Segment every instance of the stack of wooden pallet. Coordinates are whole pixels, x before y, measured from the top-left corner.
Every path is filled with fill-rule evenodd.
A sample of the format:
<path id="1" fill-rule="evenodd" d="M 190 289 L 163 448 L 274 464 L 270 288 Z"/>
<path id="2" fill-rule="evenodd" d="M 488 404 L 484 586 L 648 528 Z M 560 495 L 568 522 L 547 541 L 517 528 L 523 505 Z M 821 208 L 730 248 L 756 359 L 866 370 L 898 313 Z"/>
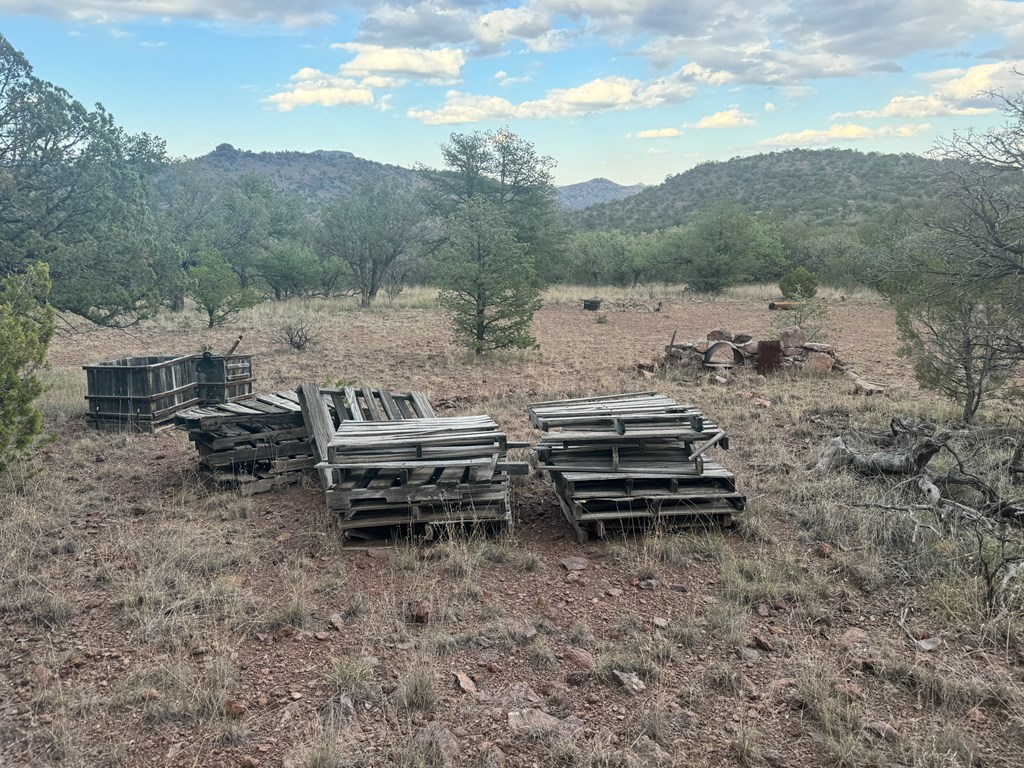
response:
<path id="1" fill-rule="evenodd" d="M 233 403 L 221 403 L 192 408 L 178 413 L 174 419 L 178 427 L 187 430 L 199 453 L 200 470 L 209 483 L 223 489 L 236 489 L 246 496 L 299 482 L 305 471 L 316 466 L 318 460 L 298 394 L 290 390 L 257 396 Z M 318 390 L 323 412 L 331 425 L 346 419 L 388 419 L 393 414 L 434 414 L 422 393 L 394 394 L 382 389 L 348 387 L 341 389 Z"/>
<path id="2" fill-rule="evenodd" d="M 438 526 L 476 524 L 500 529 L 510 522 L 508 495 L 510 474 L 525 472 L 526 466 L 507 461 L 508 440 L 504 431 L 488 416 L 429 418 L 383 422 L 343 420 L 327 435 L 327 420 L 321 415 L 318 426 L 312 433 L 322 462 L 318 465 L 324 482 L 328 506 L 335 512 L 337 526 L 344 536 L 365 538 L 392 534 L 396 530 L 429 534 Z M 316 402 L 315 394 L 304 384 L 300 391 L 307 402 Z"/>
<path id="3" fill-rule="evenodd" d="M 722 465 L 705 457 L 712 446 L 728 447 L 727 435 L 695 408 L 649 391 L 607 396 L 537 403 L 528 406 L 532 425 L 545 432 L 531 457 L 538 469 L 547 471 L 553 481 L 560 506 L 581 541 L 591 533 L 603 538 L 607 530 L 643 529 L 656 525 L 730 524 L 733 511 L 742 509 L 746 498 L 736 490 L 735 477 Z"/>

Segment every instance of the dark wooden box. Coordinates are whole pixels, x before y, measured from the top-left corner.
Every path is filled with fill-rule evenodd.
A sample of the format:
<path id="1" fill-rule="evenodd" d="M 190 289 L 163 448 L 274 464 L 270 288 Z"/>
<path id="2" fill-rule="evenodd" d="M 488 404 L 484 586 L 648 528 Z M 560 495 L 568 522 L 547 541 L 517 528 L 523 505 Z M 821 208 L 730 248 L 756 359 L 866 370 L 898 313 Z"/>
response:
<path id="1" fill-rule="evenodd" d="M 226 403 L 252 396 L 254 381 L 252 363 L 252 357 L 248 355 L 234 355 L 226 356 L 205 355 L 195 358 L 196 371 L 198 398 L 201 403 Z"/>
<path id="2" fill-rule="evenodd" d="M 192 354 L 163 356 L 127 357 L 83 367 L 87 376 L 88 419 L 93 426 L 100 428 L 154 430 L 169 423 L 176 412 L 198 403 L 197 393 L 195 359 Z"/>

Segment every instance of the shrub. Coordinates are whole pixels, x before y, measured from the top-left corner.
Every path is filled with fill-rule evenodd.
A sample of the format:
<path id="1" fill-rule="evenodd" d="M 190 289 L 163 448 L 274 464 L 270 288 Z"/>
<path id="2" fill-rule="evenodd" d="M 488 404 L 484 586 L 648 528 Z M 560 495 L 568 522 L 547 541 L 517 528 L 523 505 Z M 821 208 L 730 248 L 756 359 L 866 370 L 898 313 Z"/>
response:
<path id="1" fill-rule="evenodd" d="M 816 276 L 803 267 L 797 267 L 779 280 L 779 288 L 785 298 L 795 300 L 813 298 L 816 294 L 818 283 Z"/>

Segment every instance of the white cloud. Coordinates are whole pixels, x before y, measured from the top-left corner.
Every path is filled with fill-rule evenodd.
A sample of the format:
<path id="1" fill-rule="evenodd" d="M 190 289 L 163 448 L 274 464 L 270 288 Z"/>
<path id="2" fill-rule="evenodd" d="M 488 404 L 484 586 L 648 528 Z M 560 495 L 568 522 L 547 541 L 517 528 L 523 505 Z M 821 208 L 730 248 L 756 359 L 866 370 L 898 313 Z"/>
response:
<path id="1" fill-rule="evenodd" d="M 461 81 L 461 71 L 465 61 L 465 54 L 459 49 L 442 48 L 437 50 L 410 48 L 388 48 L 383 46 L 358 43 L 335 43 L 330 47 L 356 53 L 355 57 L 341 66 L 341 72 L 348 76 L 366 78 L 383 75 L 393 75 L 419 78 L 438 84 L 453 84 Z"/>
<path id="2" fill-rule="evenodd" d="M 838 141 L 855 141 L 880 138 L 909 138 L 917 136 L 930 130 L 931 126 L 927 124 L 888 126 L 873 129 L 853 123 L 834 124 L 827 129 L 821 130 L 810 129 L 784 133 L 774 137 L 761 140 L 758 144 L 764 146 L 797 146 L 818 145 Z"/>
<path id="3" fill-rule="evenodd" d="M 446 125 L 478 122 L 493 119 L 510 119 L 518 116 L 518 107 L 505 99 L 493 96 L 479 96 L 452 91 L 446 94 L 445 106 L 438 110 L 430 110 L 411 108 L 407 111 L 407 116 L 428 125 Z"/>
<path id="4" fill-rule="evenodd" d="M 980 94 L 985 92 L 1016 91 L 1020 85 L 1020 76 L 1013 71 L 1024 67 L 1024 60 L 977 65 L 966 69 L 946 69 L 920 74 L 919 78 L 929 83 L 933 90 L 927 94 L 893 97 L 883 108 L 876 110 L 862 110 L 846 113 L 836 113 L 832 118 L 856 117 L 860 118 L 891 117 L 916 119 L 943 116 L 976 116 L 995 112 L 997 108 L 988 97 Z"/>
<path id="5" fill-rule="evenodd" d="M 769 101 L 764 104 L 763 108 L 765 112 L 775 112 L 776 108 L 775 104 Z"/>
<path id="6" fill-rule="evenodd" d="M 513 76 L 503 70 L 500 70 L 493 75 L 493 79 L 497 81 L 499 85 L 505 87 L 516 84 L 532 82 L 533 77 L 529 75 Z"/>
<path id="7" fill-rule="evenodd" d="M 527 5 L 514 8 L 506 8 L 485 13 L 475 20 L 473 28 L 477 40 L 486 46 L 500 46 L 505 43 L 516 40 L 530 41 L 544 37 L 551 30 L 551 17 L 547 14 L 536 10 Z"/>
<path id="8" fill-rule="evenodd" d="M 664 128 L 660 129 L 653 129 L 640 131 L 635 134 L 636 138 L 647 139 L 672 138 L 681 136 L 681 131 L 675 128 Z"/>
<path id="9" fill-rule="evenodd" d="M 542 98 L 516 104 L 499 97 L 450 91 L 443 106 L 436 110 L 412 108 L 407 112 L 408 116 L 430 125 L 466 123 L 500 119 L 555 118 L 576 117 L 597 112 L 647 108 L 682 101 L 694 91 L 692 86 L 670 80 L 660 80 L 649 84 L 619 76 L 610 76 L 596 79 L 575 87 L 549 90 Z"/>
<path id="10" fill-rule="evenodd" d="M 752 117 L 742 112 L 737 108 L 717 112 L 703 117 L 695 123 L 686 126 L 701 129 L 716 129 L 742 127 L 756 125 L 756 120 Z"/>
<path id="11" fill-rule="evenodd" d="M 349 78 L 329 75 L 313 68 L 302 69 L 291 77 L 292 82 L 286 89 L 267 97 L 264 101 L 275 106 L 278 111 L 289 112 L 297 107 L 316 105 L 331 107 L 349 105 L 369 105 L 374 103 L 374 95 L 372 89 Z"/>

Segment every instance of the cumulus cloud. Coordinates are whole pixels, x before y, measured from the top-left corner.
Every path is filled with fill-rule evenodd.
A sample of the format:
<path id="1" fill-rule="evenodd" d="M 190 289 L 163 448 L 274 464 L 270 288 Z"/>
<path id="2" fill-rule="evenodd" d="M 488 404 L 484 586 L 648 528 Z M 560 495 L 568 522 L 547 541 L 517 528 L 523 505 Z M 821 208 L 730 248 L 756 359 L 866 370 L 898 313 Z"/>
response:
<path id="1" fill-rule="evenodd" d="M 873 129 L 865 126 L 852 123 L 834 124 L 823 130 L 810 129 L 784 133 L 774 137 L 761 140 L 758 144 L 764 146 L 799 146 L 818 145 L 838 141 L 843 142 L 882 138 L 909 138 L 917 136 L 930 130 L 931 126 L 927 124 L 888 126 Z"/>
<path id="2" fill-rule="evenodd" d="M 350 105 L 371 105 L 374 101 L 374 94 L 371 88 L 350 78 L 329 75 L 319 70 L 306 67 L 292 76 L 290 85 L 284 90 L 267 97 L 264 101 L 275 106 L 278 111 L 289 112 L 297 107 L 316 105 L 330 107 Z"/>
<path id="3" fill-rule="evenodd" d="M 769 112 L 775 112 L 776 108 L 775 104 L 769 101 L 764 104 L 763 107 L 764 111 Z"/>
<path id="4" fill-rule="evenodd" d="M 341 72 L 348 76 L 366 78 L 378 76 L 404 76 L 427 80 L 439 84 L 452 84 L 460 81 L 462 68 L 466 60 L 462 50 L 446 48 L 436 50 L 409 48 L 389 48 L 383 46 L 359 43 L 335 43 L 330 47 L 356 53 L 355 57 L 341 66 Z"/>
<path id="5" fill-rule="evenodd" d="M 640 131 L 635 134 L 636 138 L 647 139 L 672 138 L 681 136 L 681 131 L 675 128 L 663 128 L 659 129 L 655 129 Z"/>
<path id="6" fill-rule="evenodd" d="M 703 117 L 695 123 L 687 125 L 687 127 L 702 129 L 709 129 L 732 128 L 756 125 L 756 121 L 753 117 L 742 112 L 737 108 L 717 112 Z"/>
<path id="7" fill-rule="evenodd" d="M 993 113 L 998 109 L 984 93 L 1006 90 L 1015 91 L 1019 86 L 1019 76 L 1014 71 L 1024 66 L 1024 60 L 979 65 L 965 69 L 947 69 L 921 74 L 919 78 L 929 83 L 933 90 L 929 93 L 906 96 L 895 96 L 879 110 L 861 110 L 833 115 L 833 119 L 848 117 L 867 118 L 884 117 L 910 118 L 915 119 L 943 116 L 974 116 Z"/>
<path id="8" fill-rule="evenodd" d="M 467 123 L 498 119 L 553 118 L 577 117 L 592 113 L 654 107 L 684 100 L 693 91 L 692 86 L 661 80 L 649 84 L 619 76 L 611 76 L 595 79 L 575 87 L 549 90 L 541 99 L 524 101 L 517 104 L 500 97 L 470 94 L 457 91 L 448 91 L 443 105 L 437 110 L 413 108 L 407 111 L 408 116 L 430 125 Z"/>
<path id="9" fill-rule="evenodd" d="M 527 5 L 514 8 L 506 8 L 485 13 L 476 19 L 473 29 L 476 40 L 487 46 L 499 46 L 514 40 L 528 41 L 542 38 L 550 31 L 552 23 L 550 16 Z"/>

